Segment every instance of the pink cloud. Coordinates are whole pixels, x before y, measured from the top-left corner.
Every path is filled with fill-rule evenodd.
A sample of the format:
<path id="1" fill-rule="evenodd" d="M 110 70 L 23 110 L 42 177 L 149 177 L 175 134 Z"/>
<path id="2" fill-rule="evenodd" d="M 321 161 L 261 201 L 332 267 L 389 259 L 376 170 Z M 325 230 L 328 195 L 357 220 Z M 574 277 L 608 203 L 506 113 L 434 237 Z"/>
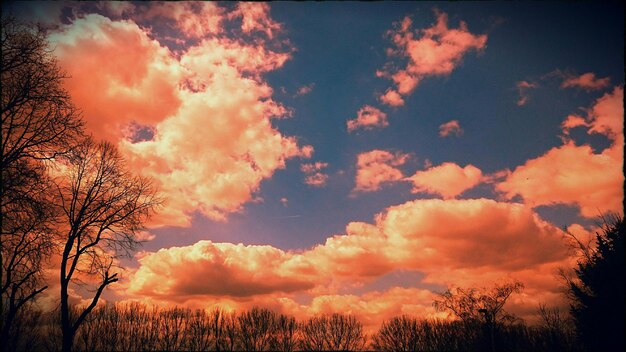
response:
<path id="1" fill-rule="evenodd" d="M 152 177 L 160 187 L 165 199 L 164 206 L 152 225 L 188 225 L 192 212 L 199 212 L 213 219 L 224 220 L 229 213 L 239 211 L 246 202 L 253 201 L 262 181 L 272 176 L 275 170 L 284 168 L 286 160 L 297 157 L 308 158 L 314 153 L 312 146 L 299 146 L 296 138 L 285 136 L 272 126 L 271 119 L 290 116 L 290 111 L 272 99 L 273 90 L 262 78 L 263 73 L 280 68 L 290 57 L 290 53 L 271 50 L 272 44 L 258 38 L 250 43 L 241 38 L 229 38 L 225 32 L 210 26 L 203 29 L 189 25 L 189 36 L 202 35 L 208 36 L 183 51 L 174 54 L 159 42 L 149 38 L 147 30 L 140 27 L 131 20 L 115 21 L 99 15 L 87 15 L 52 32 L 50 36 L 61 65 L 71 77 L 66 84 L 75 104 L 83 110 L 89 132 L 117 143 L 135 172 Z M 213 3 L 185 4 L 179 17 L 175 18 L 177 25 L 213 20 L 199 17 L 205 12 L 188 10 L 188 5 L 220 13 L 225 11 Z M 128 134 L 137 124 L 153 131 L 154 137 L 134 144 Z M 225 14 L 215 25 L 229 21 L 229 16 Z M 158 9 L 168 4 L 150 4 Z"/>
<path id="2" fill-rule="evenodd" d="M 588 145 L 577 146 L 573 141 L 568 140 L 561 146 L 553 148 L 537 158 L 529 160 L 523 165 L 519 166 L 501 183 L 495 186 L 509 198 L 519 194 L 531 206 L 562 204 L 574 204 L 580 206 L 581 214 L 587 217 L 595 217 L 606 211 L 622 212 L 623 185 L 624 179 L 621 168 L 623 161 L 623 89 L 617 86 L 612 92 L 606 94 L 595 102 L 594 106 L 588 111 L 589 115 L 586 120 L 569 116 L 563 124 L 565 134 L 573 126 L 590 126 L 588 132 L 605 134 L 612 142 L 611 146 L 598 154 Z"/>
<path id="3" fill-rule="evenodd" d="M 328 163 L 320 162 L 315 163 L 309 163 L 301 165 L 301 170 L 305 175 L 305 184 L 315 187 L 324 187 L 326 184 L 329 176 L 321 171 L 328 166 Z"/>
<path id="4" fill-rule="evenodd" d="M 347 121 L 347 128 L 349 133 L 355 130 L 360 128 L 364 129 L 369 130 L 376 128 L 383 128 L 388 126 L 387 116 L 388 115 L 376 108 L 369 105 L 365 105 L 364 107 L 360 109 L 357 113 L 357 118 Z"/>
<path id="5" fill-rule="evenodd" d="M 315 87 L 315 83 L 313 83 L 306 85 L 302 86 L 296 91 L 295 96 L 301 96 L 309 94 L 313 89 Z"/>
<path id="6" fill-rule="evenodd" d="M 151 21 L 158 20 L 172 21 L 173 26 L 186 38 L 202 38 L 210 35 L 214 35 L 222 32 L 222 22 L 225 16 L 223 8 L 219 7 L 216 3 L 208 2 L 150 2 L 146 10 L 137 12 L 134 17 Z"/>
<path id="7" fill-rule="evenodd" d="M 383 95 L 379 97 L 382 103 L 395 107 L 401 106 L 404 105 L 404 101 L 400 95 L 396 90 L 390 89 Z"/>
<path id="8" fill-rule="evenodd" d="M 457 136 L 461 136 L 464 132 L 460 125 L 460 124 L 458 120 L 452 120 L 450 121 L 445 123 L 439 126 L 439 136 L 442 137 L 446 137 L 452 134 L 456 135 Z"/>
<path id="9" fill-rule="evenodd" d="M 393 80 L 396 85 L 397 90 L 390 90 L 380 97 L 382 102 L 395 106 L 401 105 L 400 95 L 408 95 L 413 91 L 420 81 L 429 76 L 447 76 L 457 67 L 461 64 L 463 58 L 469 51 L 485 49 L 488 35 L 475 35 L 469 32 L 466 23 L 461 21 L 458 29 L 448 28 L 448 14 L 436 10 L 437 22 L 431 27 L 417 31 L 412 30 L 412 20 L 407 16 L 401 21 L 394 24 L 396 28 L 387 32 L 396 47 L 387 51 L 391 55 L 408 59 L 408 64 L 403 69 L 392 69 L 388 71 L 381 71 L 376 75 L 387 77 Z"/>
<path id="10" fill-rule="evenodd" d="M 136 24 L 129 22 L 117 22 L 98 15 L 89 15 L 79 19 L 51 34 L 50 38 L 61 66 L 70 76 L 66 81 L 66 87 L 69 91 L 75 104 L 81 108 L 89 131 L 98 137 L 114 141 L 123 137 L 124 128 L 131 122 L 150 125 L 162 120 L 176 111 L 182 103 L 176 86 L 185 74 L 184 70 L 176 63 L 168 49 L 161 47 L 158 42 L 151 40 Z M 93 93 L 96 86 L 97 94 Z"/>
<path id="11" fill-rule="evenodd" d="M 610 84 L 610 77 L 601 78 L 597 78 L 593 72 L 589 72 L 578 76 L 568 75 L 563 81 L 560 88 L 578 88 L 583 89 L 589 91 L 602 89 L 608 87 Z"/>
<path id="12" fill-rule="evenodd" d="M 292 255 L 270 246 L 248 246 L 225 243 L 214 243 L 210 241 L 201 241 L 191 246 L 163 249 L 153 253 L 148 253 L 139 258 L 140 267 L 134 274 L 128 290 L 130 294 L 154 296 L 180 302 L 195 296 L 229 297 L 234 298 L 261 295 L 277 292 L 290 292 L 309 289 L 313 284 L 290 273 L 284 267 L 287 259 Z"/>
<path id="13" fill-rule="evenodd" d="M 383 184 L 401 180 L 404 177 L 402 171 L 397 168 L 405 163 L 408 158 L 408 154 L 397 153 L 393 154 L 391 152 L 383 150 L 372 150 L 372 151 L 359 154 L 357 158 L 355 185 L 354 191 L 363 192 L 367 192 L 379 190 Z"/>
<path id="14" fill-rule="evenodd" d="M 526 104 L 527 103 L 529 99 L 529 95 L 528 90 L 532 89 L 537 88 L 537 84 L 526 81 L 521 81 L 516 83 L 516 87 L 518 91 L 519 97 L 517 104 L 518 106 L 522 106 Z"/>
<path id="15" fill-rule="evenodd" d="M 376 216 L 374 223 L 354 222 L 347 225 L 345 233 L 330 237 L 325 243 L 305 250 L 285 251 L 269 246 L 249 246 L 202 241 L 190 246 L 169 248 L 139 256 L 140 267 L 129 278 L 120 294 L 130 299 L 141 299 L 150 303 L 195 305 L 199 307 L 210 307 L 216 304 L 239 310 L 261 305 L 301 317 L 336 311 L 357 315 L 369 327 L 374 328 L 391 316 L 408 313 L 412 315 L 434 317 L 432 307 L 433 293 L 426 289 L 390 287 L 381 292 L 374 291 L 358 295 L 340 293 L 395 270 L 418 270 L 426 275 L 424 283 L 443 285 L 478 286 L 507 277 L 523 280 L 527 295 L 512 301 L 515 311 L 532 316 L 539 301 L 562 305 L 560 284 L 555 278 L 558 268 L 571 261 L 561 230 L 542 220 L 528 207 L 522 204 L 504 203 L 486 199 L 450 200 L 429 199 L 412 201 L 388 208 Z M 296 294 L 307 294 L 313 299 L 308 305 L 294 302 Z"/>
<path id="16" fill-rule="evenodd" d="M 413 184 L 413 188 L 412 192 L 416 193 L 423 192 L 440 195 L 447 199 L 453 198 L 467 190 L 472 188 L 482 182 L 483 176 L 481 170 L 470 164 L 462 168 L 458 164 L 447 162 L 438 166 L 432 167 L 422 171 L 418 171 L 412 176 L 405 179 Z"/>
<path id="17" fill-rule="evenodd" d="M 569 135 L 569 131 L 574 128 L 582 126 L 589 127 L 589 125 L 585 118 L 577 115 L 570 115 L 562 122 L 561 127 L 562 131 L 563 129 L 564 134 Z"/>
<path id="18" fill-rule="evenodd" d="M 257 31 L 264 32 L 271 40 L 275 33 L 281 31 L 281 25 L 273 20 L 269 15 L 270 9 L 269 4 L 265 3 L 243 2 L 239 2 L 235 11 L 230 14 L 231 17 L 242 17 L 241 29 L 246 33 L 257 32 Z"/>

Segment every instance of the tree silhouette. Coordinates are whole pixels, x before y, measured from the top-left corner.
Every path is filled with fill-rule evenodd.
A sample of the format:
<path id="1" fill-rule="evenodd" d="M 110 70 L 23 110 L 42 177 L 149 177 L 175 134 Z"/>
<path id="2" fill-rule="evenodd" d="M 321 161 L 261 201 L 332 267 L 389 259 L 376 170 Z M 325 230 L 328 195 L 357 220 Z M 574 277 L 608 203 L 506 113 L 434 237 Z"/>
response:
<path id="1" fill-rule="evenodd" d="M 88 138 L 66 157 L 59 167 L 58 192 L 64 223 L 59 229 L 59 236 L 62 240 L 62 248 L 60 270 L 61 327 L 63 334 L 62 351 L 70 351 L 76 332 L 87 316 L 95 307 L 104 289 L 112 283 L 118 281 L 118 273 L 114 272 L 115 260 L 118 255 L 129 254 L 138 244 L 136 234 L 142 227 L 144 221 L 159 202 L 153 187 L 148 179 L 132 175 L 127 171 L 123 160 L 113 145 L 107 142 L 95 143 L 92 139 Z M 94 278 L 98 278 L 95 294 L 88 306 L 78 312 L 75 318 L 71 316 L 69 290 L 72 283 Z"/>
<path id="2" fill-rule="evenodd" d="M 495 332 L 497 327 L 502 324 L 514 321 L 516 318 L 503 309 L 506 302 L 512 294 L 521 292 L 524 286 L 521 282 L 515 281 L 510 283 L 496 284 L 489 290 L 481 290 L 474 288 L 458 288 L 449 289 L 439 295 L 441 298 L 434 301 L 433 304 L 438 311 L 450 311 L 464 322 L 469 324 L 478 323 L 482 324 L 490 340 L 491 350 L 495 351 Z"/>
<path id="3" fill-rule="evenodd" d="M 583 345 L 587 350 L 618 351 L 623 351 L 625 346 L 624 342 L 625 292 L 624 283 L 625 273 L 624 266 L 625 262 L 624 249 L 624 218 L 609 214 L 609 219 L 605 219 L 601 232 L 596 233 L 595 246 L 584 248 L 585 255 L 579 261 L 575 270 L 576 278 L 569 281 L 571 304 L 571 312 L 575 322 L 577 333 Z"/>
<path id="4" fill-rule="evenodd" d="M 363 333 L 362 323 L 353 316 L 334 313 L 331 315 L 322 315 L 313 317 L 309 319 L 301 325 L 301 346 L 304 351 L 358 351 L 363 349 L 365 344 L 365 336 Z"/>
<path id="5" fill-rule="evenodd" d="M 3 15 L 1 40 L 2 50 L 0 70 L 1 74 L 1 111 L 0 170 L 0 221 L 2 229 L 0 240 L 0 349 L 10 348 L 7 340 L 18 312 L 46 288 L 41 278 L 42 261 L 50 254 L 53 243 L 50 234 L 50 227 L 56 216 L 50 183 L 44 161 L 72 150 L 76 140 L 82 133 L 82 122 L 66 91 L 62 87 L 63 75 L 48 48 L 46 38 L 43 32 L 32 29 L 8 15 Z"/>

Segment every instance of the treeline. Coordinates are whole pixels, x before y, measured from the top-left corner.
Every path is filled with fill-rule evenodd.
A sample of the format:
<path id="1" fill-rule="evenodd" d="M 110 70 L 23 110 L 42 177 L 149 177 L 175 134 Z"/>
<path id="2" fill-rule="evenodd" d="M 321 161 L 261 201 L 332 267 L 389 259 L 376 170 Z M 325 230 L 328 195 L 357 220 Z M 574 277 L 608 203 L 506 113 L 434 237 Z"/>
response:
<path id="1" fill-rule="evenodd" d="M 495 331 L 495 346 L 491 345 L 490 332 L 483 323 L 476 321 L 461 321 L 426 320 L 405 316 L 396 317 L 384 322 L 376 333 L 368 337 L 364 332 L 362 323 L 353 316 L 338 314 L 319 315 L 299 322 L 293 316 L 277 313 L 264 308 L 256 308 L 240 313 L 228 313 L 220 309 L 209 311 L 175 307 L 169 308 L 149 307 L 139 303 L 100 306 L 95 309 L 77 331 L 73 349 L 77 351 L 361 351 L 365 350 L 384 351 L 490 351 L 494 346 L 497 350 L 510 351 L 565 351 L 576 350 L 574 331 L 569 324 L 553 311 L 546 311 L 541 325 L 529 326 L 520 321 L 509 324 L 498 324 Z M 62 336 L 57 317 L 58 313 L 39 315 L 31 312 L 31 317 L 22 321 L 19 333 L 13 335 L 9 350 L 29 350 L 58 351 L 62 346 Z"/>

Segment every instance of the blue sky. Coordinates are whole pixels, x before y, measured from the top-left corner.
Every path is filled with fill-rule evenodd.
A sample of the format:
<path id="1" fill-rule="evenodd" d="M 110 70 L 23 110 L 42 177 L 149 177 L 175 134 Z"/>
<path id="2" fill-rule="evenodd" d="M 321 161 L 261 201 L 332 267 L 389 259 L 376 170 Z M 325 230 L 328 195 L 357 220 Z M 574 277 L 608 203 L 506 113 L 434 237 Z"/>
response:
<path id="1" fill-rule="evenodd" d="M 276 99 L 294 110 L 292 119 L 274 120 L 274 125 L 285 134 L 298 136 L 302 141 L 315 147 L 314 159 L 327 162 L 330 176 L 327 187 L 317 188 L 304 185 L 297 160 L 288 161 L 286 168 L 262 183 L 259 195 L 264 201 L 246 204 L 244 212 L 230 215 L 228 223 L 216 222 L 195 215 L 192 228 L 176 230 L 166 228 L 154 231 L 158 238 L 146 245 L 146 249 L 156 249 L 162 244 L 157 235 L 181 231 L 183 235 L 162 240 L 179 245 L 188 245 L 199 239 L 273 245 L 285 249 L 298 249 L 321 243 L 330 235 L 341 233 L 349 221 L 369 221 L 385 207 L 428 195 L 411 195 L 408 183 L 386 186 L 384 191 L 348 196 L 354 187 L 356 154 L 376 148 L 397 150 L 412 153 L 411 161 L 402 168 L 409 173 L 422 168 L 425 158 L 435 164 L 450 161 L 464 165 L 470 163 L 487 172 L 513 168 L 559 144 L 560 124 L 565 116 L 591 104 L 602 93 L 559 89 L 560 79 L 545 77 L 556 70 L 578 73 L 594 72 L 600 77 L 610 77 L 614 85 L 623 83 L 623 20 L 617 4 L 596 5 L 589 3 L 414 3 L 410 2 L 338 3 L 304 3 L 280 2 L 272 4 L 272 18 L 284 24 L 286 35 L 296 49 L 285 67 L 267 74 L 267 80 L 274 89 Z M 374 75 L 388 61 L 384 50 L 391 45 L 385 33 L 391 28 L 390 24 L 408 15 L 412 17 L 416 28 L 428 28 L 435 20 L 434 7 L 449 14 L 450 27 L 456 27 L 461 20 L 467 22 L 470 32 L 489 34 L 487 45 L 480 53 L 468 53 L 450 76 L 426 78 L 406 100 L 406 105 L 398 108 L 381 108 L 389 114 L 390 126 L 381 130 L 347 133 L 346 120 L 354 118 L 358 109 L 365 104 L 380 105 L 376 95 L 389 87 L 391 81 Z M 575 209 L 560 206 L 540 213 L 561 226 L 582 221 Z M 519 95 L 515 83 L 526 80 L 540 82 L 540 86 L 530 93 L 529 103 L 521 107 L 516 105 Z M 465 133 L 460 137 L 439 138 L 438 125 L 453 119 L 459 120 Z M 466 193 L 470 197 L 493 196 L 492 190 L 479 188 Z M 295 97 L 297 89 L 314 83 L 311 93 Z M 606 144 L 605 138 L 582 136 L 584 142 Z M 287 208 L 279 200 L 284 197 L 289 200 Z"/>

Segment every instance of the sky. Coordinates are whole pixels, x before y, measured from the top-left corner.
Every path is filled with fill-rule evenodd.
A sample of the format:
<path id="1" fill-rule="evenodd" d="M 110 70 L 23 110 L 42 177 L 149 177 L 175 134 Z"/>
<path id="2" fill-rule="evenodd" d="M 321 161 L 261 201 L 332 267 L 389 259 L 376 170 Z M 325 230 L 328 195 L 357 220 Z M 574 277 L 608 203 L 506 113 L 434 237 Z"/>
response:
<path id="1" fill-rule="evenodd" d="M 564 228 L 582 238 L 591 237 L 601 213 L 623 213 L 623 157 L 624 7 L 619 3 L 381 2 L 166 3 L 98 2 L 18 2 L 3 4 L 3 9 L 45 28 L 59 65 L 69 76 L 64 85 L 83 114 L 88 133 L 116 144 L 133 172 L 153 178 L 166 201 L 141 235 L 145 243 L 134 257 L 125 259 L 123 279 L 107 291 L 106 300 L 210 308 L 216 304 L 237 311 L 260 305 L 301 317 L 337 311 L 356 315 L 370 328 L 395 315 L 444 317 L 431 306 L 436 294 L 451 286 L 478 287 L 515 280 L 525 283 L 525 292 L 510 299 L 509 310 L 531 320 L 539 303 L 566 308 L 558 269 L 572 267 L 576 260 L 564 239 Z"/>

